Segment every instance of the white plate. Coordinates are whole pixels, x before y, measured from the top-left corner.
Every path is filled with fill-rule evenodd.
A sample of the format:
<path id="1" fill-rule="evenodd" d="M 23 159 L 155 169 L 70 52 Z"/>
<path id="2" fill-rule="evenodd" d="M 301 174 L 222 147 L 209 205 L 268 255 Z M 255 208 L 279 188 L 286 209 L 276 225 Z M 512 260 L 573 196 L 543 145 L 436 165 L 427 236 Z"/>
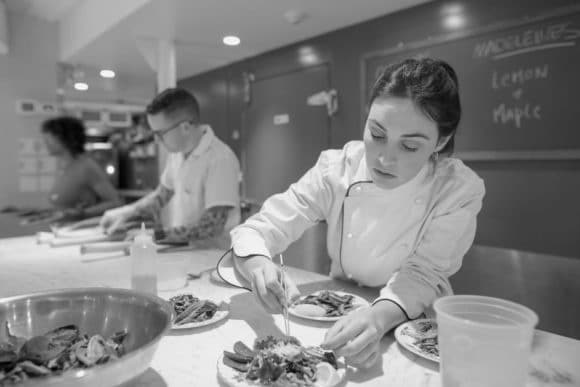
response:
<path id="1" fill-rule="evenodd" d="M 418 319 L 416 320 L 409 321 L 398 326 L 395 330 L 394 335 L 399 344 L 411 352 L 426 359 L 436 362 L 440 361 L 439 356 L 430 353 L 425 351 L 415 343 L 419 340 L 437 337 L 437 327 L 435 319 Z M 432 324 L 433 328 L 425 331 L 421 328 L 426 324 Z"/>
<path id="2" fill-rule="evenodd" d="M 245 379 L 244 374 L 241 372 L 233 369 L 223 363 L 223 354 L 218 358 L 217 365 L 218 378 L 228 387 L 252 387 L 263 386 L 262 384 Z M 343 363 L 339 361 L 339 369 L 335 371 L 337 372 L 335 380 L 331 383 L 320 384 L 317 380 L 313 387 L 335 387 L 343 383 L 346 377 L 346 369 Z"/>
<path id="3" fill-rule="evenodd" d="M 294 305 L 288 309 L 288 313 L 293 316 L 301 318 L 315 321 L 332 322 L 339 320 L 342 316 L 334 316 L 330 317 L 324 316 L 316 316 L 306 315 L 296 311 Z M 361 307 L 370 305 L 370 303 L 366 300 L 361 297 L 354 294 L 341 291 L 332 291 L 335 293 L 342 296 L 345 295 L 350 295 L 354 297 L 353 300 L 354 309 L 351 310 L 351 312 L 344 314 L 346 315 L 356 310 Z M 315 295 L 322 291 L 317 291 L 310 294 Z M 301 299 L 305 298 L 307 296 L 302 296 Z"/>
<path id="4" fill-rule="evenodd" d="M 172 330 L 181 330 L 199 328 L 214 324 L 228 317 L 230 310 L 229 306 L 226 302 L 222 302 L 218 305 L 219 307 L 212 318 L 204 321 L 187 323 L 186 324 L 178 325 L 172 324 Z"/>

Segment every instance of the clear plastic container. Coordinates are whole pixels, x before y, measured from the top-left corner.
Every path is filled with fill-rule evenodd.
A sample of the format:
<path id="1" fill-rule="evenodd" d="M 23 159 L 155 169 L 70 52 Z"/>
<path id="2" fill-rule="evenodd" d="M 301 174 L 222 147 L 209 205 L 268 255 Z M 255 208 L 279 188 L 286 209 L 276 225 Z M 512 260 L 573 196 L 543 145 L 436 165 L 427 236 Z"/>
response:
<path id="1" fill-rule="evenodd" d="M 157 258 L 156 247 L 153 242 L 151 234 L 147 232 L 144 222 L 142 223 L 141 232 L 136 235 L 130 249 L 131 255 L 131 286 L 133 290 L 157 295 L 157 283 L 156 260 Z"/>
<path id="2" fill-rule="evenodd" d="M 440 370 L 443 387 L 522 387 L 526 385 L 534 328 L 538 321 L 537 314 L 525 306 L 509 301 L 491 297 L 464 295 L 442 297 L 434 302 L 434 308 L 437 314 L 439 348 L 441 361 Z"/>

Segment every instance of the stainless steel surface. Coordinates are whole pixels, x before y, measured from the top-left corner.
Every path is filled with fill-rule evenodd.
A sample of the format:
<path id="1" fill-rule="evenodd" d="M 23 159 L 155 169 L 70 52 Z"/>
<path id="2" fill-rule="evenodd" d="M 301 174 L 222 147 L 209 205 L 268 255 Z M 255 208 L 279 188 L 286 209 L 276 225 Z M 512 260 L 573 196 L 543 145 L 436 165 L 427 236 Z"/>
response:
<path id="1" fill-rule="evenodd" d="M 580 301 L 580 258 L 564 257 L 496 247 L 474 245 L 465 256 L 460 271 L 451 277 L 450 281 L 456 294 L 476 294 L 503 298 L 523 304 L 535 311 L 539 317 L 538 329 L 544 330 L 570 337 L 580 339 Z"/>
<path id="2" fill-rule="evenodd" d="M 50 291 L 0 299 L 0 327 L 7 321 L 14 335 L 30 338 L 65 325 L 74 324 L 78 326 L 81 332 L 91 335 L 98 334 L 107 337 L 118 331 L 127 330 L 128 334 L 125 343 L 127 352 L 120 360 L 86 369 L 69 371 L 61 375 L 47 378 L 31 379 L 19 385 L 29 387 L 36 386 L 81 386 L 85 387 L 100 386 L 115 386 L 136 377 L 148 368 L 160 340 L 171 326 L 173 311 L 169 304 L 160 298 L 123 289 L 101 288 L 81 288 Z"/>

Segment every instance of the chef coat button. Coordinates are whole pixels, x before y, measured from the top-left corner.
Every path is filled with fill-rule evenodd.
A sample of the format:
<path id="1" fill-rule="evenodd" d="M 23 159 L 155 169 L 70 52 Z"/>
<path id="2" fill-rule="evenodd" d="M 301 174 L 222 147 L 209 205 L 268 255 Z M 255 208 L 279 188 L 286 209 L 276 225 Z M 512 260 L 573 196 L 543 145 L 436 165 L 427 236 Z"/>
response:
<path id="1" fill-rule="evenodd" d="M 352 238 L 353 236 L 353 234 L 352 233 L 348 233 L 347 236 L 347 238 Z"/>
<path id="2" fill-rule="evenodd" d="M 422 198 L 419 198 L 415 199 L 415 204 L 419 204 L 418 205 L 423 203 L 423 199 Z"/>
<path id="3" fill-rule="evenodd" d="M 363 187 L 357 186 L 355 189 L 356 192 L 361 192 L 362 188 Z"/>
<path id="4" fill-rule="evenodd" d="M 353 277 L 353 275 L 352 274 L 348 274 L 347 277 L 348 279 L 352 279 Z"/>

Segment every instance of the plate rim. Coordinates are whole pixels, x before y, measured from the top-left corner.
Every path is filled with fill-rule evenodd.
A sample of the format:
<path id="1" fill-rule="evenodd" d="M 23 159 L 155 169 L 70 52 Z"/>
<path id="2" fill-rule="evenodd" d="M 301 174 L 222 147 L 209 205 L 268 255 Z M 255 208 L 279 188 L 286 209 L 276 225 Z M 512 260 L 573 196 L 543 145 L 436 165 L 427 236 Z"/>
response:
<path id="1" fill-rule="evenodd" d="M 307 316 L 293 311 L 293 305 L 288 309 L 288 313 L 294 317 L 297 317 L 303 319 L 315 321 L 330 322 L 334 322 L 345 316 L 353 312 L 347 313 L 341 316 Z M 356 294 L 340 290 L 321 289 L 300 297 L 302 298 L 327 290 L 343 295 L 350 295 L 354 296 L 354 300 L 360 300 L 364 301 L 360 306 L 369 306 L 370 302 L 360 296 Z"/>
<path id="2" fill-rule="evenodd" d="M 403 336 L 412 337 L 407 335 L 402 334 L 402 330 L 413 323 L 427 321 L 437 321 L 433 318 L 420 318 L 404 322 L 396 327 L 394 332 L 394 336 L 396 340 L 399 344 L 407 350 L 418 356 L 431 361 L 438 363 L 440 363 L 440 356 L 436 356 L 423 352 L 415 346 L 410 344 L 401 337 Z"/>

